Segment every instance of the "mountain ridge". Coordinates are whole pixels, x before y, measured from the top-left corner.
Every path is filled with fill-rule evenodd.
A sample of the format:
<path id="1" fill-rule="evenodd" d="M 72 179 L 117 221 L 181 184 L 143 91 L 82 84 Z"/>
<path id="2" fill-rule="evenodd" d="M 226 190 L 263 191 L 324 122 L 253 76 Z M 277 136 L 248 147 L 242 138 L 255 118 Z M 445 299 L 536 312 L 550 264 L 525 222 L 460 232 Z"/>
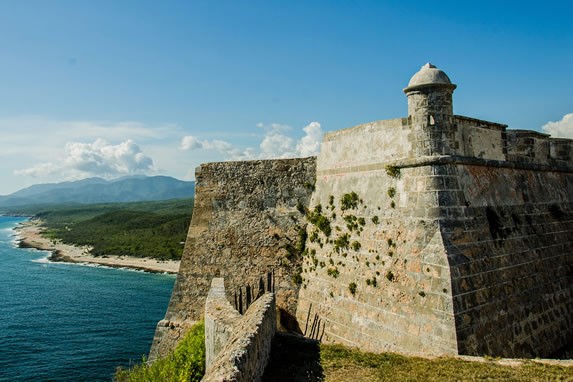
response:
<path id="1" fill-rule="evenodd" d="M 39 204 L 57 204 L 68 203 L 89 204 L 115 202 L 128 202 L 175 199 L 194 197 L 194 182 L 179 180 L 175 178 L 166 176 L 153 176 L 149 177 L 131 176 L 117 179 L 107 180 L 95 177 L 74 181 L 69 181 L 57 183 L 37 184 L 4 196 L 0 196 L 0 207 L 12 207 Z"/>

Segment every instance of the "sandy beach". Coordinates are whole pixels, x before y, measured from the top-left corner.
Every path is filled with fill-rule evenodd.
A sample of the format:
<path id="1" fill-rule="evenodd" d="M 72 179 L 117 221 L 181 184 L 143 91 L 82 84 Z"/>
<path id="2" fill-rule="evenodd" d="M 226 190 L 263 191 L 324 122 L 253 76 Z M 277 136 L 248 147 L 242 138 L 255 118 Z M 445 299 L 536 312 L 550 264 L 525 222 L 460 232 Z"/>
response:
<path id="1" fill-rule="evenodd" d="M 142 258 L 126 256 L 113 256 L 105 257 L 101 256 L 97 257 L 90 255 L 90 247 L 81 247 L 55 242 L 42 236 L 44 229 L 40 220 L 34 219 L 23 223 L 16 227 L 15 230 L 19 238 L 19 246 L 26 248 L 35 248 L 41 250 L 52 251 L 52 254 L 47 259 L 54 262 L 83 263 L 89 263 L 118 268 L 131 268 L 156 273 L 170 273 L 174 274 L 178 272 L 180 261 L 174 261 L 172 260 L 164 261 L 148 258 Z"/>

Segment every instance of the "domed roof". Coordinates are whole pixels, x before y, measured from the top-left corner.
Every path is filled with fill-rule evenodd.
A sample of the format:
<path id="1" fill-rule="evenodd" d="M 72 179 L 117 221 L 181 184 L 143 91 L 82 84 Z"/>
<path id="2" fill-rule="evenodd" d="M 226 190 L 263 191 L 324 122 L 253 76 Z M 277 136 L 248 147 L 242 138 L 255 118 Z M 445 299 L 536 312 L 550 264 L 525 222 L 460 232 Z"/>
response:
<path id="1" fill-rule="evenodd" d="M 439 69 L 435 65 L 428 63 L 423 65 L 419 71 L 413 75 L 408 84 L 408 87 L 404 90 L 408 90 L 412 88 L 416 88 L 420 86 L 435 85 L 448 85 L 454 88 L 457 86 L 452 84 L 449 78 L 446 73 Z"/>

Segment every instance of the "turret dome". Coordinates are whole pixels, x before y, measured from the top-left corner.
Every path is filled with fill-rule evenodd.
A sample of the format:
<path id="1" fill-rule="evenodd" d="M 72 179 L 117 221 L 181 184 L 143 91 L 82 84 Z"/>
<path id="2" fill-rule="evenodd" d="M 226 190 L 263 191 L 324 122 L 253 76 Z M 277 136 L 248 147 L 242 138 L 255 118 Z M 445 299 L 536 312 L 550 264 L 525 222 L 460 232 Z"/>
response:
<path id="1" fill-rule="evenodd" d="M 435 85 L 445 85 L 455 90 L 456 85 L 452 84 L 449 78 L 446 73 L 439 69 L 435 65 L 428 63 L 423 65 L 419 71 L 413 75 L 408 84 L 408 88 L 404 89 L 405 92 L 419 87 L 423 87 Z"/>

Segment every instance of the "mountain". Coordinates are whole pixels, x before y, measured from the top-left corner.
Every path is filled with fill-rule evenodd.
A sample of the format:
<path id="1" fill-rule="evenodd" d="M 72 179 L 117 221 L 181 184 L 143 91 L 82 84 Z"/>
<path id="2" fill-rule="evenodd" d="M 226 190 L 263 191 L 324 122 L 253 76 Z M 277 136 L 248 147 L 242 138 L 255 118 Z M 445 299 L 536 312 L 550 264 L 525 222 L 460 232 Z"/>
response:
<path id="1" fill-rule="evenodd" d="M 56 204 L 71 203 L 86 204 L 120 202 L 128 202 L 188 198 L 194 196 L 194 182 L 180 180 L 165 176 L 156 176 L 150 177 L 135 176 L 109 180 L 98 178 L 92 178 L 76 181 L 34 185 L 6 196 L 0 196 L 0 207 L 10 207 L 39 204 Z"/>

